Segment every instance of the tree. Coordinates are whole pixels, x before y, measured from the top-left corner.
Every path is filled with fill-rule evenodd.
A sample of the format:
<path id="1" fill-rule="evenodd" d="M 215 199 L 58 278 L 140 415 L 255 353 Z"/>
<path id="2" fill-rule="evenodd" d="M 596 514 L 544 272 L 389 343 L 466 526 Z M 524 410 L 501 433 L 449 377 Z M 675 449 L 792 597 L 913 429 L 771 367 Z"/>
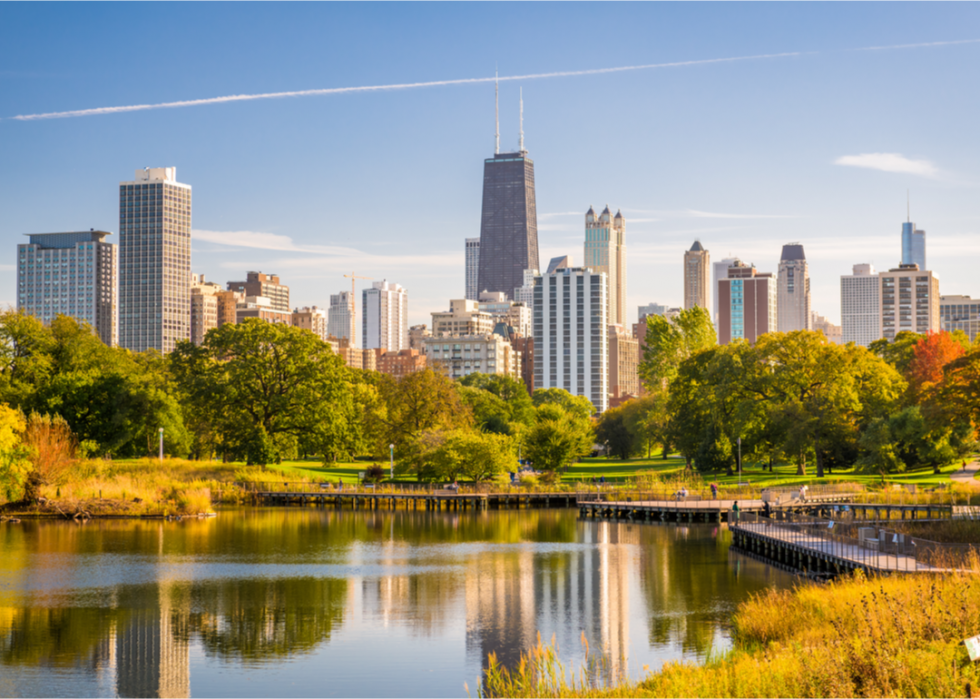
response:
<path id="1" fill-rule="evenodd" d="M 460 386 L 460 393 L 463 403 L 470 408 L 477 427 L 482 431 L 503 434 L 510 434 L 510 409 L 506 402 L 489 391 L 468 386 Z"/>
<path id="2" fill-rule="evenodd" d="M 668 421 L 667 404 L 667 394 L 664 390 L 629 400 L 621 406 L 627 427 L 634 436 L 636 451 L 646 451 L 648 459 L 655 445 L 662 445 L 663 459 L 667 458 L 668 447 L 666 434 Z"/>
<path id="3" fill-rule="evenodd" d="M 610 408 L 601 415 L 596 426 L 596 438 L 599 443 L 607 445 L 610 454 L 618 456 L 622 460 L 628 459 L 635 453 L 637 440 L 636 435 L 631 429 L 627 419 L 629 413 L 625 407 Z"/>
<path id="4" fill-rule="evenodd" d="M 595 407 L 586 396 L 574 395 L 563 389 L 557 388 L 536 389 L 532 397 L 534 406 L 538 408 L 547 404 L 555 404 L 564 411 L 574 413 L 577 417 L 585 419 L 590 418 L 596 411 Z M 540 413 L 536 416 L 540 418 Z"/>
<path id="5" fill-rule="evenodd" d="M 22 445 L 23 433 L 27 423 L 20 411 L 0 403 L 0 492 L 6 500 L 11 500 L 15 497 L 17 492 L 22 492 L 23 484 L 28 471 L 28 463 L 25 458 L 26 452 Z"/>
<path id="6" fill-rule="evenodd" d="M 287 449 L 301 438 L 325 456 L 337 450 L 347 452 L 355 441 L 352 434 L 355 414 L 347 369 L 326 343 L 310 332 L 286 325 L 248 319 L 239 324 L 227 324 L 208 332 L 201 346 L 181 341 L 170 357 L 171 366 L 181 391 L 191 407 L 201 412 L 201 420 L 213 427 L 220 448 L 226 455 L 261 464 L 279 460 Z"/>
<path id="7" fill-rule="evenodd" d="M 591 420 L 582 417 L 579 409 L 574 406 L 569 410 L 563 409 L 560 405 L 548 402 L 541 405 L 536 409 L 537 419 L 536 424 L 528 430 L 524 438 L 525 454 L 537 469 L 557 471 L 568 466 L 577 459 L 591 452 L 594 442 Z"/>
<path id="8" fill-rule="evenodd" d="M 646 389 L 651 392 L 667 387 L 676 374 L 682 362 L 699 353 L 716 345 L 716 334 L 707 310 L 698 306 L 681 311 L 673 320 L 660 315 L 650 315 L 646 317 L 647 326 L 643 356 L 639 369 L 640 376 Z"/>
<path id="9" fill-rule="evenodd" d="M 28 502 L 36 502 L 40 496 L 40 490 L 43 486 L 61 484 L 77 462 L 78 443 L 66 422 L 60 417 L 33 413 L 28 417 L 24 431 L 24 441 L 29 467 L 24 484 L 24 500 Z"/>
<path id="10" fill-rule="evenodd" d="M 482 389 L 488 391 L 502 400 L 508 405 L 509 413 L 508 421 L 520 423 L 524 425 L 531 425 L 535 419 L 534 404 L 523 382 L 503 374 L 489 374 L 474 372 L 458 380 L 461 385 Z"/>
<path id="11" fill-rule="evenodd" d="M 906 370 L 912 402 L 919 402 L 928 396 L 934 388 L 938 388 L 944 376 L 944 367 L 967 352 L 962 345 L 954 340 L 950 333 L 943 331 L 936 333 L 931 332 L 921 337 L 913 347 L 913 355 Z"/>
<path id="12" fill-rule="evenodd" d="M 914 356 L 915 346 L 923 336 L 909 331 L 900 331 L 891 342 L 884 337 L 869 344 L 868 350 L 884 360 L 905 377 L 908 368 Z"/>

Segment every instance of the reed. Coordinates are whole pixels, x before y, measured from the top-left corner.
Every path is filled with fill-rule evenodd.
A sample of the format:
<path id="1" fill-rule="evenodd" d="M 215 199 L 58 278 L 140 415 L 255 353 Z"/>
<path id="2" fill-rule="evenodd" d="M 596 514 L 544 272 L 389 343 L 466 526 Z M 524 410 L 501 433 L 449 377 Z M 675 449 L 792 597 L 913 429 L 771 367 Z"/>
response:
<path id="1" fill-rule="evenodd" d="M 914 575 L 867 578 L 860 574 L 823 585 L 808 583 L 791 590 L 769 590 L 741 603 L 733 617 L 734 645 L 730 651 L 699 664 L 674 661 L 639 681 L 629 681 L 607 688 L 560 680 L 565 671 L 559 664 L 557 650 L 533 649 L 521 666 L 535 671 L 495 668 L 486 675 L 486 696 L 511 696 L 790 697 L 966 696 L 968 685 L 976 689 L 980 675 L 969 659 L 961 640 L 976 634 L 980 624 L 980 563 L 974 554 L 968 572 L 939 575 Z M 538 676 L 548 681 L 532 681 Z"/>

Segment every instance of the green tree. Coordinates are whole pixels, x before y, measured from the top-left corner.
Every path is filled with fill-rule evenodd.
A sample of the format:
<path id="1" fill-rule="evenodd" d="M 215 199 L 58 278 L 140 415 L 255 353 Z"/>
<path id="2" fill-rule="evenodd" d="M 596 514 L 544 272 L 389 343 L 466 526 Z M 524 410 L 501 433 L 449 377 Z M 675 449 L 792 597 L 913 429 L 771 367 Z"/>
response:
<path id="1" fill-rule="evenodd" d="M 556 403 L 547 402 L 536 408 L 537 418 L 535 425 L 528 430 L 524 438 L 524 454 L 537 469 L 557 472 L 571 464 L 577 459 L 591 452 L 594 445 L 594 438 L 591 420 L 582 417 L 580 409 L 573 406 L 570 410 L 566 410 Z"/>
<path id="2" fill-rule="evenodd" d="M 236 458 L 244 458 L 250 463 L 267 463 L 283 457 L 284 446 L 302 438 L 324 456 L 335 451 L 348 451 L 355 440 L 351 434 L 354 410 L 347 369 L 326 343 L 308 331 L 286 325 L 249 319 L 239 324 L 228 324 L 208 332 L 201 346 L 181 341 L 170 357 L 172 369 L 182 393 L 193 406 L 204 414 L 204 421 L 213 426 L 223 452 Z"/>
<path id="3" fill-rule="evenodd" d="M 533 405 L 537 408 L 547 404 L 558 405 L 563 411 L 573 413 L 576 417 L 586 419 L 591 417 L 596 411 L 595 407 L 586 396 L 574 395 L 563 389 L 557 388 L 536 389 L 532 397 Z M 541 417 L 538 412 L 536 418 Z"/>
<path id="4" fill-rule="evenodd" d="M 628 410 L 624 407 L 607 409 L 600 417 L 596 425 L 596 441 L 607 446 L 611 455 L 617 456 L 622 460 L 628 459 L 636 452 L 637 438 L 635 433 L 631 430 L 628 418 Z"/>
<path id="5" fill-rule="evenodd" d="M 501 399 L 508 405 L 510 413 L 508 421 L 530 426 L 535 420 L 534 405 L 524 383 L 507 375 L 474 372 L 465 376 L 459 380 L 461 385 L 486 390 Z"/>
<path id="6" fill-rule="evenodd" d="M 886 337 L 868 344 L 868 350 L 884 360 L 903 376 L 907 375 L 908 369 L 915 355 L 915 347 L 925 335 L 906 331 L 900 331 L 891 342 Z"/>
<path id="7" fill-rule="evenodd" d="M 460 393 L 463 403 L 470 408 L 477 427 L 482 431 L 510 435 L 510 409 L 506 402 L 489 391 L 468 386 L 460 386 Z"/>
<path id="8" fill-rule="evenodd" d="M 660 315 L 648 315 L 646 319 L 647 325 L 643 355 L 639 369 L 641 380 L 649 392 L 668 387 L 669 383 L 676 375 L 682 362 L 695 355 L 716 345 L 716 334 L 707 309 L 697 306 L 683 311 L 674 318 L 668 319 Z"/>

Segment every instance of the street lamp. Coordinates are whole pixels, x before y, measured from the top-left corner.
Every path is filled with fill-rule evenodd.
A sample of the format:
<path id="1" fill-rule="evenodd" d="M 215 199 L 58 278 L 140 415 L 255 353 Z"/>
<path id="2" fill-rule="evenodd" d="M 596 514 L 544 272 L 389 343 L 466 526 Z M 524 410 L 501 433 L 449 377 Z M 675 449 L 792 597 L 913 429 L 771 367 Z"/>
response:
<path id="1" fill-rule="evenodd" d="M 394 479 L 394 464 L 393 453 L 394 445 L 393 443 L 389 445 L 390 451 L 390 477 L 393 482 Z"/>
<path id="2" fill-rule="evenodd" d="M 164 428 L 160 427 L 159 430 L 159 459 L 162 464 L 164 456 Z"/>
<path id="3" fill-rule="evenodd" d="M 741 484 L 742 469 L 741 452 L 741 437 L 737 437 L 738 451 L 738 465 L 739 487 Z"/>

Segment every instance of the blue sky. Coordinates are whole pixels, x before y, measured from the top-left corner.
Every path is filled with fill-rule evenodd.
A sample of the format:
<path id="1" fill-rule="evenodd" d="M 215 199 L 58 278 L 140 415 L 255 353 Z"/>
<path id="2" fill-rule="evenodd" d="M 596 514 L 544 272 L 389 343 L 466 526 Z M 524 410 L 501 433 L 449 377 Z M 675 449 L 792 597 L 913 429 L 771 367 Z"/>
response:
<path id="1" fill-rule="evenodd" d="M 179 180 L 194 186 L 193 269 L 222 284 L 252 269 L 279 274 L 292 290 L 292 305 L 328 305 L 330 294 L 349 287 L 345 272 L 398 282 L 408 289 L 413 324 L 464 294 L 463 238 L 479 235 L 483 159 L 493 154 L 493 85 L 480 83 L 244 101 L 62 118 L 18 120 L 16 116 L 264 93 L 456 80 L 521 75 L 779 54 L 788 56 L 501 82 L 501 138 L 504 149 L 517 148 L 519 87 L 524 91 L 526 145 L 535 164 L 542 263 L 560 253 L 582 262 L 583 215 L 590 205 L 621 208 L 627 218 L 629 305 L 682 302 L 682 254 L 697 236 L 716 260 L 731 253 L 775 273 L 782 243 L 802 242 L 810 261 L 815 310 L 839 321 L 839 276 L 864 261 L 883 269 L 898 263 L 907 189 L 911 190 L 912 219 L 928 233 L 928 263 L 940 276 L 942 293 L 980 294 L 975 272 L 980 251 L 980 145 L 977 135 L 980 5 L 972 3 L 412 4 L 104 4 L 0 4 L 0 237 L 0 304 L 15 302 L 14 252 L 24 233 L 96 228 L 117 231 L 118 182 L 131 179 L 136 168 L 176 166 Z"/>

